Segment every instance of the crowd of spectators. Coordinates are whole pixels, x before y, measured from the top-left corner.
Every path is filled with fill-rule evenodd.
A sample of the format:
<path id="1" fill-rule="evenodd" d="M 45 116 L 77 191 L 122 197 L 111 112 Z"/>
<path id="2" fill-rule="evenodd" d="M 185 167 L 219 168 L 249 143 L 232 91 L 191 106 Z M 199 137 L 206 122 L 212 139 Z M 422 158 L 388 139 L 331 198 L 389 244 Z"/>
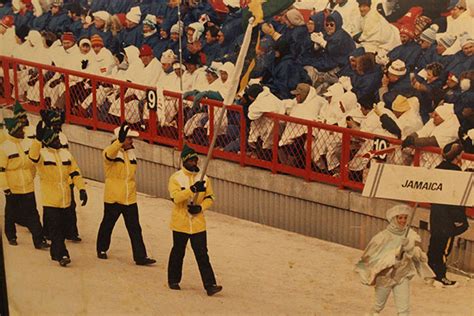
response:
<path id="1" fill-rule="evenodd" d="M 256 60 L 249 85 L 234 102 L 243 107 L 248 127 L 246 131 L 249 146 L 259 158 L 268 159 L 272 146 L 272 121 L 262 114 L 270 112 L 400 139 L 404 147 L 423 146 L 443 147 L 454 141 L 461 141 L 468 152 L 472 152 L 474 133 L 474 3 L 469 0 L 414 0 L 314 0 L 297 2 L 292 7 L 260 24 L 260 41 L 256 51 Z M 144 0 L 121 0 L 63 1 L 16 0 L 0 2 L 0 54 L 145 85 L 157 87 L 159 103 L 157 112 L 159 129 L 177 130 L 178 100 L 164 96 L 162 90 L 181 92 L 186 100 L 192 97 L 194 101 L 184 102 L 185 136 L 196 142 L 202 141 L 209 128 L 207 109 L 198 102 L 204 98 L 222 101 L 229 86 L 226 82 L 232 75 L 244 33 L 243 10 L 237 0 L 224 0 L 227 12 L 216 11 L 208 1 Z M 290 123 L 282 126 L 279 144 L 279 161 L 298 167 L 304 167 L 305 139 L 312 136 L 312 160 L 315 168 L 335 175 L 338 171 L 342 140 L 341 136 L 322 129 L 306 136 L 306 128 L 298 124 Z M 101 119 L 119 122 L 121 107 L 119 87 L 108 84 L 98 84 L 96 101 Z M 145 105 L 146 93 L 138 89 L 127 89 L 124 96 L 125 119 L 138 127 L 146 125 L 149 114 Z M 91 114 L 92 88 L 89 81 L 72 75 L 69 82 L 72 103 L 76 112 L 86 116 Z M 44 96 L 51 107 L 61 108 L 64 101 L 64 77 L 57 73 L 44 72 Z M 20 94 L 32 102 L 39 102 L 39 73 L 34 67 L 24 67 L 19 70 Z M 239 121 L 229 110 L 218 134 L 227 138 L 221 145 L 226 151 L 238 151 Z M 363 154 L 373 149 L 373 141 L 366 140 L 358 148 L 348 167 L 357 177 L 370 161 Z M 400 149 L 389 155 L 395 163 L 405 163 L 410 152 Z"/>

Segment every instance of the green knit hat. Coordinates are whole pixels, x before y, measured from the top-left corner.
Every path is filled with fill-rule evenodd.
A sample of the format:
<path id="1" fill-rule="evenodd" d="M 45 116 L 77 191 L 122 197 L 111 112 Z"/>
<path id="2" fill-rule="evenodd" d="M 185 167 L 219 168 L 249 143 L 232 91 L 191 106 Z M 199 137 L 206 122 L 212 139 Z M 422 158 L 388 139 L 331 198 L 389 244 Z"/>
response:
<path id="1" fill-rule="evenodd" d="M 186 144 L 184 144 L 184 146 L 180 156 L 183 163 L 187 161 L 187 160 L 198 156 L 194 149 L 193 149 Z"/>
<path id="2" fill-rule="evenodd" d="M 27 112 L 26 111 L 17 100 L 14 105 L 13 110 L 14 118 L 26 117 L 27 116 Z"/>
<path id="3" fill-rule="evenodd" d="M 43 136 L 42 141 L 44 144 L 45 145 L 49 147 L 58 137 L 59 139 L 59 133 L 58 133 L 51 128 L 47 126 Z"/>
<path id="4" fill-rule="evenodd" d="M 24 127 L 24 124 L 14 117 L 15 118 L 6 118 L 4 119 L 6 128 L 8 129 L 10 135 L 14 135 L 18 130 Z"/>

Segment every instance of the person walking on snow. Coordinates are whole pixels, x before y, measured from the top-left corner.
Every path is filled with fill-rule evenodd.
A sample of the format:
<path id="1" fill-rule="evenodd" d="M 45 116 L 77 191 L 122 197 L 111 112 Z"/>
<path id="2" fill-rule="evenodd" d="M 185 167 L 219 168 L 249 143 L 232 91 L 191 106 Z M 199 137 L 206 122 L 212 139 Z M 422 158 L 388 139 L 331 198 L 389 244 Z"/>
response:
<path id="1" fill-rule="evenodd" d="M 5 208 L 5 231 L 9 244 L 14 246 L 18 245 L 15 224 L 19 224 L 27 227 L 32 234 L 33 244 L 36 249 L 44 249 L 50 247 L 44 239 L 40 220 L 36 205 L 34 190 L 34 182 L 35 168 L 28 156 L 28 152 L 31 144 L 31 140 L 25 137 L 24 127 L 26 122 L 17 118 L 5 118 L 5 124 L 8 130 L 8 134 L 5 140 L 0 146 L 0 186 L 4 192 L 6 201 Z"/>
<path id="2" fill-rule="evenodd" d="M 355 271 L 359 273 L 361 280 L 363 284 L 375 287 L 375 302 L 371 311 L 371 315 L 378 315 L 383 309 L 391 292 L 393 292 L 398 315 L 409 315 L 410 309 L 410 281 L 417 272 L 420 277 L 427 278 L 433 277 L 433 273 L 427 264 L 427 255 L 414 243 L 422 241 L 420 236 L 407 225 L 409 218 L 412 213 L 411 208 L 406 205 L 400 204 L 389 209 L 385 215 L 389 223 L 386 229 L 380 232 L 371 239 L 358 263 L 356 265 Z"/>
<path id="3" fill-rule="evenodd" d="M 87 202 L 87 195 L 84 182 L 75 159 L 69 151 L 61 146 L 59 134 L 51 128 L 46 127 L 43 121 L 39 121 L 36 127 L 36 137 L 31 146 L 29 153 L 29 158 L 36 166 L 40 181 L 40 185 L 42 196 L 43 211 L 49 226 L 49 230 L 51 241 L 51 247 L 50 251 L 52 260 L 58 261 L 60 265 L 64 267 L 68 265 L 71 261 L 68 251 L 65 244 L 65 234 L 67 219 L 67 210 L 70 206 L 71 202 L 71 195 L 69 183 L 70 177 L 75 185 L 79 190 L 83 207 Z"/>
<path id="4" fill-rule="evenodd" d="M 168 280 L 169 288 L 175 290 L 180 290 L 180 283 L 182 275 L 182 267 L 187 243 L 189 239 L 197 261 L 203 284 L 208 296 L 212 296 L 222 290 L 222 286 L 216 284 L 215 276 L 209 259 L 207 245 L 206 223 L 203 212 L 212 206 L 214 199 L 214 195 L 210 180 L 206 175 L 202 181 L 198 181 L 200 178 L 198 163 L 198 155 L 194 150 L 185 144 L 182 153 L 181 151 L 182 168 L 170 177 L 168 187 L 171 199 L 174 203 L 170 227 L 173 232 L 173 246 L 170 254 L 168 266 Z M 195 204 L 191 203 L 196 192 L 198 196 Z"/>
<path id="5" fill-rule="evenodd" d="M 156 260 L 152 259 L 147 256 L 146 249 L 143 240 L 141 227 L 139 221 L 138 208 L 136 194 L 136 184 L 135 177 L 137 165 L 137 159 L 133 150 L 133 137 L 139 136 L 138 132 L 130 130 L 130 127 L 124 123 L 119 127 L 114 130 L 115 139 L 103 152 L 103 156 L 105 176 L 104 203 L 104 215 L 99 229 L 96 247 L 98 259 L 108 259 L 107 252 L 110 246 L 112 232 L 118 218 L 122 215 L 131 241 L 134 261 L 138 265 L 150 265 L 156 263 Z"/>

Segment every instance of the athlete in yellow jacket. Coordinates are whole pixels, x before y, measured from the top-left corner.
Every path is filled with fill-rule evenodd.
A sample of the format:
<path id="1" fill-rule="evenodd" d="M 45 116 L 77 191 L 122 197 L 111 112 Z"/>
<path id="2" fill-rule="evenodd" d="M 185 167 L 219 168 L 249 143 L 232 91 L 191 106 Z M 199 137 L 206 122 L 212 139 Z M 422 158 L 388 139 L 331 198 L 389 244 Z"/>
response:
<path id="1" fill-rule="evenodd" d="M 4 191 L 6 199 L 5 212 L 5 233 L 10 245 L 17 245 L 16 223 L 27 227 L 32 234 L 33 242 L 36 249 L 43 249 L 49 247 L 43 237 L 42 228 L 37 210 L 34 192 L 34 184 L 33 180 L 35 172 L 34 166 L 28 158 L 28 153 L 30 148 L 31 140 L 25 137 L 24 128 L 24 122 L 14 118 L 6 118 L 5 122 L 9 132 L 6 137 L 5 141 L 0 145 L 0 187 Z"/>
<path id="2" fill-rule="evenodd" d="M 103 156 L 105 176 L 104 205 L 104 215 L 99 229 L 96 248 L 98 259 L 108 259 L 107 252 L 110 246 L 112 232 L 116 222 L 121 215 L 123 215 L 126 226 L 132 245 L 133 259 L 137 265 L 148 265 L 153 264 L 157 261 L 147 257 L 146 249 L 143 240 L 141 227 L 139 222 L 138 209 L 136 195 L 136 187 L 135 176 L 137 163 L 137 159 L 133 150 L 133 141 L 132 137 L 138 137 L 138 132 L 130 130 L 130 126 L 124 125 L 115 129 L 114 133 L 116 138 L 103 152 Z"/>
<path id="3" fill-rule="evenodd" d="M 82 177 L 80 171 L 74 158 L 68 150 L 61 147 L 58 133 L 51 128 L 45 126 L 44 122 L 40 121 L 36 128 L 36 139 L 34 140 L 29 153 L 29 157 L 36 166 L 39 177 L 42 196 L 43 211 L 49 227 L 49 232 L 51 240 L 51 259 L 59 262 L 61 266 L 65 266 L 71 262 L 68 252 L 65 245 L 65 233 L 66 211 L 71 202 L 71 195 L 69 183 L 69 177 L 79 190 L 83 207 L 87 202 L 87 195 Z"/>
<path id="4" fill-rule="evenodd" d="M 207 242 L 206 225 L 203 211 L 208 209 L 213 204 L 214 196 L 210 180 L 205 176 L 203 181 L 199 181 L 198 155 L 193 149 L 185 145 L 181 154 L 181 158 L 183 165 L 182 169 L 173 174 L 169 180 L 168 188 L 171 198 L 175 205 L 172 212 L 171 227 L 173 234 L 173 247 L 170 254 L 168 266 L 168 283 L 170 288 L 174 290 L 181 290 L 179 285 L 182 275 L 182 266 L 188 239 L 190 239 L 191 243 L 199 268 L 203 284 L 209 296 L 216 294 L 222 290 L 222 286 L 216 285 L 216 279 L 208 257 Z M 196 203 L 192 204 L 195 193 L 197 196 Z"/>

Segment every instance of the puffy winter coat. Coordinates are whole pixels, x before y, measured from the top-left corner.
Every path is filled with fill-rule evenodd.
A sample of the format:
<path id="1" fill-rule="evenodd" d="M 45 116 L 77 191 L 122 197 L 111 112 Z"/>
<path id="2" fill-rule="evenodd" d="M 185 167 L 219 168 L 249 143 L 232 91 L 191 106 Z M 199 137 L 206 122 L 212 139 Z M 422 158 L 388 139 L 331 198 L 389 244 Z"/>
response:
<path id="1" fill-rule="evenodd" d="M 0 147 L 0 189 L 5 190 L 10 189 L 13 194 L 26 194 L 34 191 L 34 185 L 33 180 L 35 172 L 34 165 L 28 157 L 28 153 L 31 145 L 31 139 L 23 139 L 17 138 L 7 135 L 5 140 Z"/>

